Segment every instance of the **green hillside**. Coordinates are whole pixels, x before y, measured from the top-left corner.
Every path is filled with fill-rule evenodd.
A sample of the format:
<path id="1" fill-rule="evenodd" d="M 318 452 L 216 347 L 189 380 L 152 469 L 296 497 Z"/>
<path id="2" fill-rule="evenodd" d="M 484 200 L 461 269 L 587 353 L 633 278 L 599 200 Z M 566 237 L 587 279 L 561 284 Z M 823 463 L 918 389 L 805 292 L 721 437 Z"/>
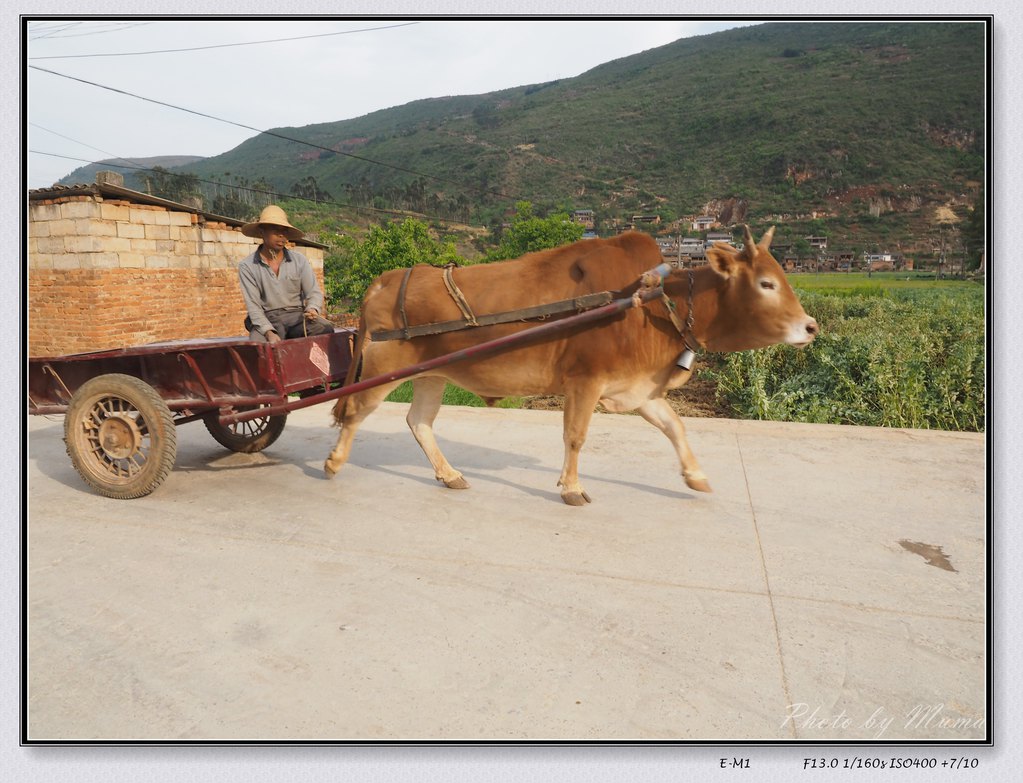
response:
<path id="1" fill-rule="evenodd" d="M 500 220 L 520 198 L 544 208 L 594 209 L 603 231 L 613 230 L 612 221 L 638 213 L 660 214 L 664 223 L 685 215 L 713 214 L 723 222 L 782 223 L 792 234 L 824 231 L 856 248 L 885 247 L 924 254 L 936 251 L 939 218 L 962 221 L 979 196 L 984 176 L 986 29 L 980 22 L 873 23 L 867 22 L 783 23 L 768 23 L 684 40 L 599 66 L 575 78 L 481 95 L 426 99 L 346 121 L 274 130 L 308 145 L 260 134 L 227 153 L 176 169 L 223 182 L 264 181 L 283 194 L 312 195 L 332 202 L 400 208 L 481 225 Z"/>

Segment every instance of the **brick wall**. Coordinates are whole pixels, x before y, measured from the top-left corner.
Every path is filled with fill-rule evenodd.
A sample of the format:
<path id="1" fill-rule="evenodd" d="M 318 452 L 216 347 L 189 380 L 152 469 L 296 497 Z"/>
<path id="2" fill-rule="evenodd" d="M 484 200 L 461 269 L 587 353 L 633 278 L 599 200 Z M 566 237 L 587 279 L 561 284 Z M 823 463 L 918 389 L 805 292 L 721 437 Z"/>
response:
<path id="1" fill-rule="evenodd" d="M 29 216 L 28 301 L 29 355 L 47 356 L 129 346 L 159 341 L 204 337 L 244 335 L 245 310 L 238 285 L 237 264 L 258 245 L 258 240 L 243 236 L 237 227 L 207 221 L 202 215 L 97 195 L 76 195 L 31 201 Z M 300 245 L 297 249 L 308 258 L 323 286 L 323 253 L 320 248 Z"/>

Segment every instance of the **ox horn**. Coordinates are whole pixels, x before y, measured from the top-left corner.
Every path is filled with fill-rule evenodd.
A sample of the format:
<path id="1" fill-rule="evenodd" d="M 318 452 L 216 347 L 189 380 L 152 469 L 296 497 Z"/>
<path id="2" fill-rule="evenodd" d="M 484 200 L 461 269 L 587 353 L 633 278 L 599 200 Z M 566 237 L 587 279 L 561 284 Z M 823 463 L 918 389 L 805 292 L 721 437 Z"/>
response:
<path id="1" fill-rule="evenodd" d="M 743 241 L 744 245 L 743 252 L 743 256 L 751 260 L 752 261 L 755 255 L 757 244 L 749 228 L 748 224 L 744 224 L 743 229 L 744 237 Z"/>
<path id="2" fill-rule="evenodd" d="M 764 251 L 768 251 L 776 228 L 772 225 L 761 238 L 759 245 Z"/>

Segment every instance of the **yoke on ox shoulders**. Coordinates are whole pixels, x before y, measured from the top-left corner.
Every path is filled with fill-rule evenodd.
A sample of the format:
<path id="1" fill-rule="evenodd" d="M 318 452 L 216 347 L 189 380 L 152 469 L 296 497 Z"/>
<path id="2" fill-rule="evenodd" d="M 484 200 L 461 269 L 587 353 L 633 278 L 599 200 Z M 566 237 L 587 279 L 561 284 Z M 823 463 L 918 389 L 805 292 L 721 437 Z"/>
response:
<path id="1" fill-rule="evenodd" d="M 517 322 L 543 321 L 555 316 L 573 312 L 579 313 L 608 304 L 614 299 L 613 292 L 605 291 L 530 307 L 490 314 L 476 315 L 454 280 L 453 272 L 456 264 L 449 264 L 444 267 L 443 278 L 446 289 L 463 315 L 462 319 L 414 325 L 409 324 L 405 306 L 407 290 L 415 267 L 408 268 L 405 272 L 398 293 L 398 307 L 402 323 L 401 329 L 375 331 L 371 335 L 372 341 L 384 341 L 433 335 L 471 328 Z"/>

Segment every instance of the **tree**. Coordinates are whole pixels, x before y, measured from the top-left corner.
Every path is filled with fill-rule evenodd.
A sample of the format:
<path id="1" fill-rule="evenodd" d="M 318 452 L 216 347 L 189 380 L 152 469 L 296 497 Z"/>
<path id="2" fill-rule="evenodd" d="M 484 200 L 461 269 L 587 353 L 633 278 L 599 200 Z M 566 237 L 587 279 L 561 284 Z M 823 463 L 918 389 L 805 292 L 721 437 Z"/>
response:
<path id="1" fill-rule="evenodd" d="M 966 246 L 966 268 L 971 271 L 979 268 L 981 257 L 985 248 L 986 239 L 985 210 L 983 195 L 979 195 L 973 207 L 969 212 L 962 230 L 962 239 Z"/>
<path id="2" fill-rule="evenodd" d="M 794 240 L 792 247 L 795 254 L 800 261 L 808 256 L 812 255 L 812 249 L 810 244 L 806 238 L 803 237 L 799 237 Z"/>
<path id="3" fill-rule="evenodd" d="M 532 203 L 525 201 L 521 201 L 516 204 L 517 213 L 510 226 L 503 233 L 498 247 L 486 255 L 486 261 L 516 258 L 526 253 L 555 247 L 582 239 L 583 225 L 573 222 L 567 213 L 558 213 L 546 218 L 534 216 Z"/>
<path id="4" fill-rule="evenodd" d="M 248 219 L 252 216 L 253 210 L 251 203 L 243 199 L 232 193 L 227 194 L 218 195 L 213 198 L 210 211 L 217 215 L 221 215 L 238 219 Z"/>
<path id="5" fill-rule="evenodd" d="M 315 177 L 310 175 L 293 183 L 291 187 L 291 195 L 301 198 L 317 201 L 329 200 L 332 198 L 331 194 L 320 186 Z"/>
<path id="6" fill-rule="evenodd" d="M 823 218 L 814 218 L 808 224 L 807 229 L 812 236 L 822 236 L 826 237 L 830 235 L 827 223 Z"/>
<path id="7" fill-rule="evenodd" d="M 463 264 L 467 262 L 457 254 L 454 243 L 450 241 L 441 242 L 433 237 L 425 223 L 411 218 L 402 222 L 373 227 L 363 241 L 350 237 L 337 236 L 325 258 L 324 267 L 325 293 L 332 306 L 352 312 L 357 309 L 369 286 L 379 275 L 391 269 L 410 267 L 417 264 L 440 266 L 453 262 Z"/>
<path id="8" fill-rule="evenodd" d="M 196 174 L 181 174 L 173 173 L 160 166 L 154 166 L 149 172 L 139 174 L 140 179 L 144 182 L 147 192 L 165 199 L 179 202 L 190 196 L 200 196 L 199 179 Z"/>
<path id="9" fill-rule="evenodd" d="M 255 191 L 252 195 L 257 207 L 261 209 L 278 200 L 279 196 L 276 192 L 273 185 L 262 177 L 251 184 L 251 188 Z"/>

